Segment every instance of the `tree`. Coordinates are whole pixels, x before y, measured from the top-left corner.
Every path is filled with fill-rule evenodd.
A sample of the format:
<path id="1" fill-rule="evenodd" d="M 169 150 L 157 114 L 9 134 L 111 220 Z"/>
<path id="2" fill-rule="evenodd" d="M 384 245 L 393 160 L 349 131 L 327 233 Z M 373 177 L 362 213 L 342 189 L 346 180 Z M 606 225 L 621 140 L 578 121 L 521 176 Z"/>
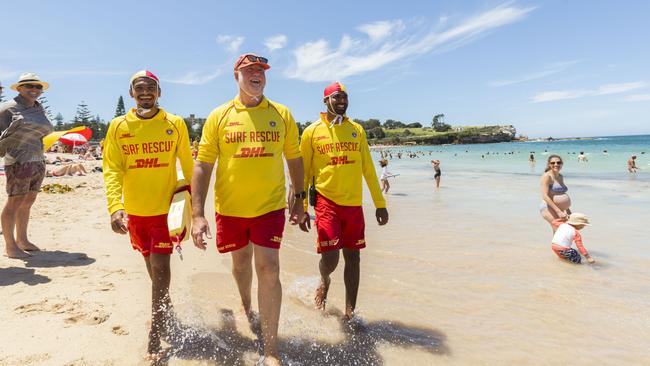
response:
<path id="1" fill-rule="evenodd" d="M 120 96 L 118 100 L 114 118 L 115 117 L 118 117 L 126 114 L 124 102 L 123 98 L 120 94 Z"/>
<path id="2" fill-rule="evenodd" d="M 421 128 L 423 127 L 422 124 L 418 122 L 416 122 L 408 124 L 404 127 L 409 128 Z"/>
<path id="3" fill-rule="evenodd" d="M 87 126 L 91 121 L 92 116 L 91 113 L 88 108 L 87 104 L 82 100 L 80 104 L 77 107 L 77 111 L 73 121 L 75 127 L 80 125 Z"/>
<path id="4" fill-rule="evenodd" d="M 373 138 L 382 139 L 386 137 L 384 130 L 380 127 L 376 127 L 371 129 L 368 131 L 368 136 L 369 138 Z"/>
<path id="5" fill-rule="evenodd" d="M 65 129 L 64 122 L 64 118 L 61 113 L 57 113 L 56 118 L 55 116 L 54 121 L 56 121 L 54 128 L 56 130 L 63 130 Z"/>
<path id="6" fill-rule="evenodd" d="M 54 118 L 50 109 L 49 103 L 45 95 L 41 95 L 38 99 L 38 101 L 41 105 L 45 113 L 45 115 L 49 118 L 47 119 L 53 120 Z"/>
<path id="7" fill-rule="evenodd" d="M 107 126 L 104 122 L 99 115 L 94 116 L 86 126 L 91 129 L 92 133 L 91 139 L 98 140 L 102 139 L 106 136 Z"/>
<path id="8" fill-rule="evenodd" d="M 402 132 L 402 136 L 406 136 L 405 137 L 409 136 L 413 134 L 409 129 L 406 129 Z"/>
<path id="9" fill-rule="evenodd" d="M 450 125 L 443 122 L 445 115 L 443 114 L 438 114 L 433 117 L 432 122 L 432 128 L 437 132 L 445 132 L 451 130 L 451 126 Z"/>

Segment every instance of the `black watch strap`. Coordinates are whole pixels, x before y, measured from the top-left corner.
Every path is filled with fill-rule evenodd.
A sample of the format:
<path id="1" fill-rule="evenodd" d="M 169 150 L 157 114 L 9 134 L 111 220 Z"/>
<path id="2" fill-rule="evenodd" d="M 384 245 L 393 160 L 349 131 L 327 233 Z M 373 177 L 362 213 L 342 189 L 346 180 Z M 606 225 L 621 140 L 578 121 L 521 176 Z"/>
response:
<path id="1" fill-rule="evenodd" d="M 294 194 L 294 198 L 299 199 L 297 198 L 301 199 L 305 199 L 306 197 L 306 192 L 304 191 L 302 191 Z"/>

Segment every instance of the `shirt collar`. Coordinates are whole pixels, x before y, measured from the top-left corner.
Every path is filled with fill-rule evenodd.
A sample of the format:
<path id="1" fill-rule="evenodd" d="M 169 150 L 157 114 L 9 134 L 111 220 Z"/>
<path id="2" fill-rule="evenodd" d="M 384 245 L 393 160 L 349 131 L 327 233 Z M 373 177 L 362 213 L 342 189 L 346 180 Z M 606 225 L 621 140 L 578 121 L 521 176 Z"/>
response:
<path id="1" fill-rule="evenodd" d="M 330 123 L 327 118 L 327 113 L 325 112 L 321 112 L 320 115 L 320 121 L 327 126 L 330 127 L 330 128 L 335 126 L 337 124 L 333 123 Z M 339 124 L 344 124 L 345 122 L 349 122 L 349 118 L 346 116 Z"/>
<path id="2" fill-rule="evenodd" d="M 246 106 L 242 103 L 239 95 L 238 95 L 233 99 L 234 101 L 234 105 L 236 109 L 250 109 L 263 108 L 267 108 L 269 107 L 269 103 L 268 99 L 264 96 L 262 96 L 262 100 L 261 101 L 257 106 L 253 107 L 248 107 Z"/>
<path id="3" fill-rule="evenodd" d="M 147 119 L 143 119 L 139 117 L 136 113 L 136 108 L 131 108 L 127 114 L 126 118 L 128 122 L 137 121 L 146 121 L 158 119 L 163 119 L 163 121 L 166 117 L 166 113 L 163 108 L 158 107 L 158 111 L 157 114 L 152 117 Z"/>
<path id="4" fill-rule="evenodd" d="M 14 102 L 15 101 L 19 104 L 26 107 L 30 107 L 26 98 L 19 94 L 14 98 Z M 40 105 L 41 104 L 37 101 L 35 101 L 34 107 L 36 107 Z"/>

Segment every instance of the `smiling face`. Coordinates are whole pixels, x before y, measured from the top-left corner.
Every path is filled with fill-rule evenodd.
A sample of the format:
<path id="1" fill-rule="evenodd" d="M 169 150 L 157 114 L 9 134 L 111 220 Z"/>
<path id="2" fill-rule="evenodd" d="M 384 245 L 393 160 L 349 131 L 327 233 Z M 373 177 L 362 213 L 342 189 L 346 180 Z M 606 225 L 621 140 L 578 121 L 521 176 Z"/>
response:
<path id="1" fill-rule="evenodd" d="M 554 172 L 558 172 L 561 170 L 563 163 L 562 159 L 558 156 L 550 156 L 548 162 L 548 169 Z"/>
<path id="2" fill-rule="evenodd" d="M 150 109 L 154 108 L 157 104 L 157 99 L 161 96 L 161 91 L 158 85 L 154 80 L 150 78 L 143 77 L 137 79 L 133 82 L 132 86 L 129 92 L 131 96 L 135 99 L 136 103 L 139 108 Z"/>
<path id="3" fill-rule="evenodd" d="M 30 102 L 33 103 L 41 96 L 43 92 L 43 88 L 41 84 L 23 84 L 19 86 L 18 85 L 17 89 L 19 93 L 22 97 L 26 99 Z"/>
<path id="4" fill-rule="evenodd" d="M 345 115 L 348 107 L 348 96 L 346 92 L 337 92 L 325 98 L 325 103 L 330 107 L 329 109 L 339 115 Z"/>
<path id="5" fill-rule="evenodd" d="M 266 83 L 265 70 L 262 66 L 255 64 L 249 66 L 240 68 L 235 74 L 235 78 L 239 84 L 240 94 L 243 90 L 244 94 L 250 97 L 262 97 Z"/>

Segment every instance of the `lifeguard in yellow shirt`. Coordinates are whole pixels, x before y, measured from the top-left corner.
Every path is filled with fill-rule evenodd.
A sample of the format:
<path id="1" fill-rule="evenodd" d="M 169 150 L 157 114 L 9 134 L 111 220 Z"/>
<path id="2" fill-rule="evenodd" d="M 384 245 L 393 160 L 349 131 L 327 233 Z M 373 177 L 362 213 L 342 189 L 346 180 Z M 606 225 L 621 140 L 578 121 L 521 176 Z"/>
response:
<path id="1" fill-rule="evenodd" d="M 161 336 L 169 333 L 173 315 L 169 293 L 170 275 L 170 258 L 173 248 L 167 224 L 167 215 L 177 182 L 176 162 L 178 157 L 184 177 L 191 177 L 193 165 L 187 128 L 183 119 L 159 108 L 157 102 L 161 92 L 158 78 L 149 71 L 144 70 L 132 75 L 129 93 L 135 100 L 137 107 L 130 110 L 126 115 L 115 118 L 109 125 L 103 152 L 103 172 L 108 206 L 113 231 L 120 234 L 129 233 L 132 247 L 142 253 L 152 284 L 152 321 L 147 350 L 149 359 L 156 360 L 161 356 Z"/>
<path id="2" fill-rule="evenodd" d="M 330 283 L 330 276 L 336 268 L 339 260 L 339 253 L 342 248 L 345 263 L 344 280 L 346 291 L 345 317 L 349 320 L 353 317 L 358 293 L 360 270 L 360 250 L 366 246 L 364 233 L 365 227 L 362 205 L 362 176 L 369 188 L 376 210 L 375 216 L 379 225 L 385 225 L 388 221 L 388 213 L 370 153 L 365 132 L 362 126 L 352 121 L 345 115 L 348 107 L 348 95 L 345 87 L 338 81 L 324 88 L 324 102 L 328 111 L 320 114 L 319 120 L 308 126 L 303 133 L 301 141 L 301 151 L 303 155 L 305 174 L 305 186 L 315 183 L 316 197 L 315 207 L 317 235 L 317 252 L 321 254 L 319 266 L 321 282 L 315 293 L 315 301 L 317 309 L 324 310 Z M 308 215 L 299 226 L 304 230 L 310 227 Z"/>
<path id="3" fill-rule="evenodd" d="M 284 161 L 286 160 L 291 181 L 297 198 L 290 209 L 290 223 L 295 224 L 304 219 L 303 202 L 305 195 L 303 188 L 303 164 L 299 148 L 298 128 L 289 110 L 284 106 L 269 100 L 263 94 L 266 81 L 265 73 L 270 67 L 266 58 L 251 54 L 244 54 L 239 57 L 234 66 L 234 76 L 239 88 L 238 96 L 212 111 L 208 117 L 204 126 L 192 182 L 193 220 L 192 234 L 195 245 L 203 250 L 207 247 L 204 237 L 211 238 L 204 212 L 204 205 L 213 165 L 217 162 L 215 189 L 216 233 L 217 248 L 220 253 L 231 253 L 233 264 L 232 272 L 238 286 L 243 310 L 252 322 L 254 318 L 251 308 L 252 262 L 254 256 L 258 283 L 258 298 L 264 348 L 264 358 L 257 364 L 278 365 L 280 359 L 277 346 L 277 333 L 282 296 L 279 275 L 279 251 L 284 228 L 286 207 Z"/>

